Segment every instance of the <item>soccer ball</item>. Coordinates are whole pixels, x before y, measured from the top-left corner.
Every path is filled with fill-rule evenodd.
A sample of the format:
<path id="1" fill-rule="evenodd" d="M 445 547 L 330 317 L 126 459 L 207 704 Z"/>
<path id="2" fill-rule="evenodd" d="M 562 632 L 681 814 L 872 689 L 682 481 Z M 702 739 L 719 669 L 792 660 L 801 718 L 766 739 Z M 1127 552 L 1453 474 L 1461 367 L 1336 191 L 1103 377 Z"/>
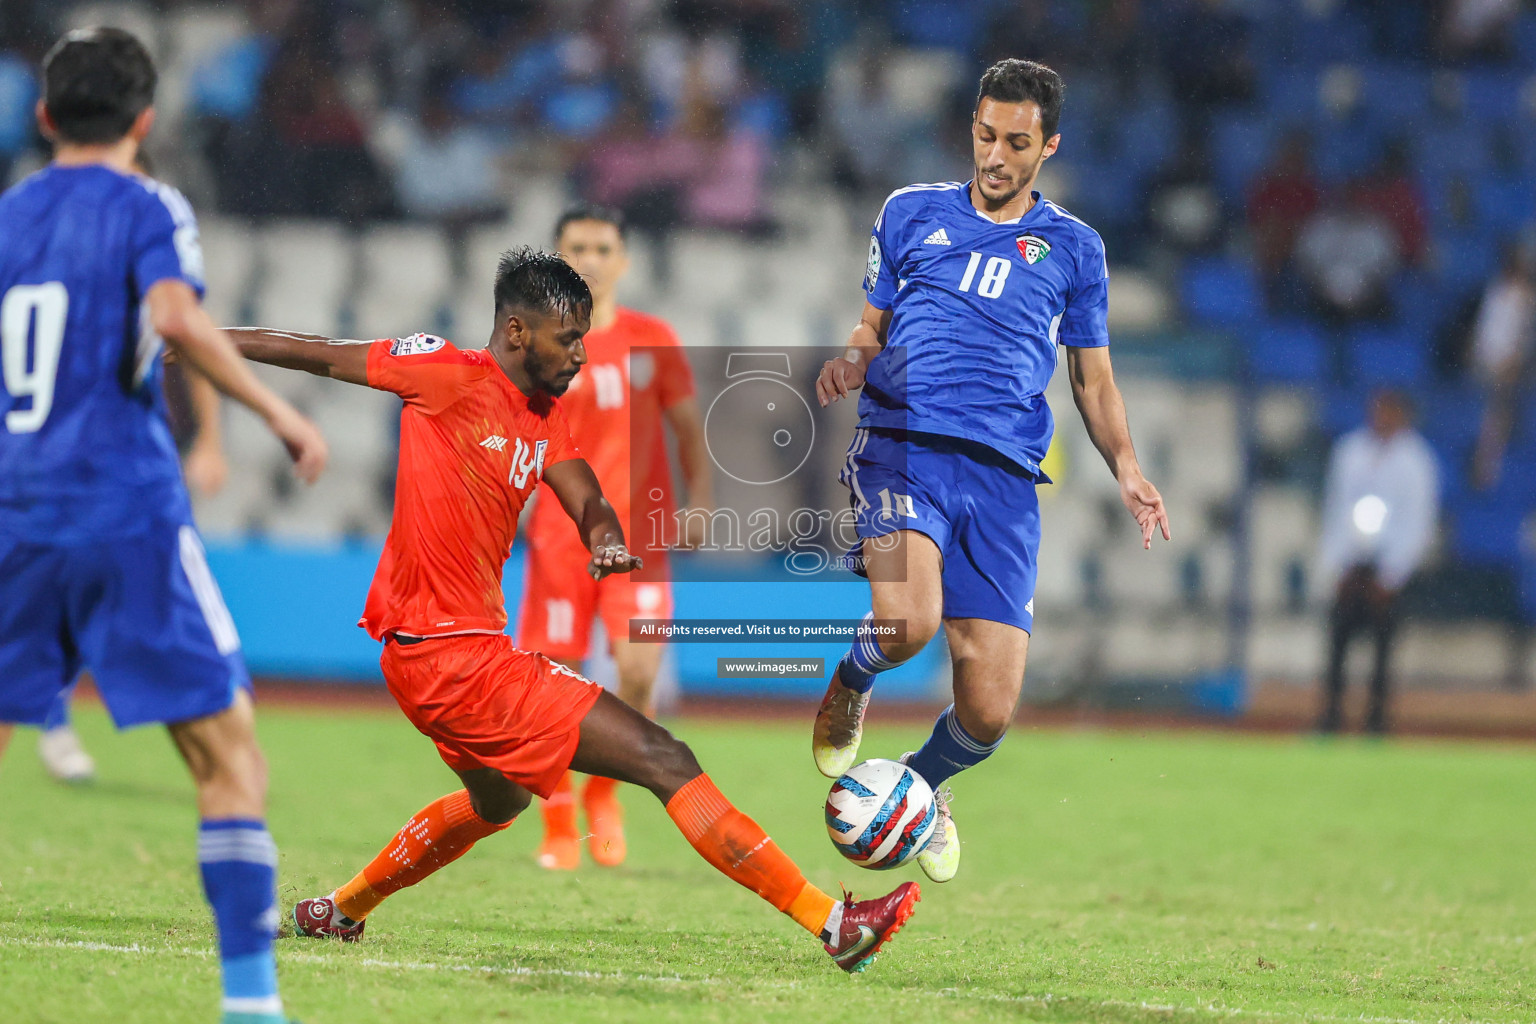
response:
<path id="1" fill-rule="evenodd" d="M 882 870 L 898 867 L 908 862 L 927 845 L 935 830 L 937 815 L 932 789 L 920 776 L 898 761 L 872 759 L 856 765 L 833 783 L 825 807 L 826 824 L 831 840 L 844 857 L 863 867 Z"/>

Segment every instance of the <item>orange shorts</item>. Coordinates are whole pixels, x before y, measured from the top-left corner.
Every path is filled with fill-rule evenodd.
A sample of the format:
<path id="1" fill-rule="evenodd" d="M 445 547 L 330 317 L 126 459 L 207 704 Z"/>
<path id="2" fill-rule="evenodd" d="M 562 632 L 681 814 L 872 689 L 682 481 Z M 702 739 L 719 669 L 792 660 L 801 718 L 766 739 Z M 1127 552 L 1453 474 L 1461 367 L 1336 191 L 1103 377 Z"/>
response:
<path id="1" fill-rule="evenodd" d="M 411 645 L 388 639 L 380 663 L 389 690 L 414 726 L 435 743 L 445 764 L 458 771 L 489 767 L 540 796 L 548 797 L 570 764 L 579 742 L 581 722 L 602 692 L 601 687 L 540 655 L 518 649 L 506 635 L 477 634 L 429 639 Z"/>
<path id="2" fill-rule="evenodd" d="M 524 593 L 518 619 L 517 645 L 525 650 L 538 651 L 559 660 L 581 660 L 589 655 L 591 624 L 599 614 L 610 639 L 628 638 L 630 618 L 671 619 L 673 607 L 670 584 L 664 581 L 640 582 L 623 573 L 611 575 L 597 582 L 585 570 L 591 556 L 582 549 L 562 545 L 554 548 L 530 546 L 525 572 Z"/>

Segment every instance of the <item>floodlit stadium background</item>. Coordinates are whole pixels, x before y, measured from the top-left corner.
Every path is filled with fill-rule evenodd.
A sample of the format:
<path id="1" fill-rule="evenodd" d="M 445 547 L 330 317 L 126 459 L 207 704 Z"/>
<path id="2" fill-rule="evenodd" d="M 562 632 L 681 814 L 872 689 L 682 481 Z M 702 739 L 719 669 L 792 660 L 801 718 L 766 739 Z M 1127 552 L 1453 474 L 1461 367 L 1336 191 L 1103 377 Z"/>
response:
<path id="1" fill-rule="evenodd" d="M 1110 259 L 1113 350 L 1141 459 L 1168 501 L 1176 540 L 1145 555 L 1059 379 L 1050 396 L 1058 418 L 1027 697 L 1040 705 L 1210 713 L 1300 724 L 1311 720 L 1329 597 L 1316 569 L 1319 493 L 1332 440 L 1361 424 L 1368 392 L 1386 384 L 1411 393 L 1441 468 L 1443 513 L 1436 550 L 1407 597 L 1412 614 L 1396 658 L 1407 725 L 1536 731 L 1527 625 L 1536 615 L 1536 557 L 1525 539 L 1536 492 L 1536 403 L 1518 402 L 1497 485 L 1476 490 L 1469 480 L 1489 397 L 1472 343 L 1484 295 L 1536 216 L 1536 13 L 1517 2 L 1282 0 L 806 0 L 631 0 L 68 4 L 7 0 L 0 9 L 0 179 L 17 180 L 46 158 L 32 125 L 36 65 L 48 44 L 70 25 L 117 23 L 147 41 L 163 72 L 150 155 L 157 173 L 186 191 L 201 215 L 210 307 L 218 319 L 360 338 L 430 331 L 475 346 L 488 334 L 494 255 L 515 243 L 547 244 L 555 217 L 576 198 L 625 207 L 635 226 L 622 302 L 663 316 L 700 352 L 736 345 L 802 354 L 801 387 L 857 317 L 867 230 L 891 187 L 969 176 L 968 119 L 979 71 L 1002 56 L 1036 57 L 1060 69 L 1068 85 L 1062 145 L 1039 187 L 1104 234 Z M 390 513 L 396 398 L 265 368 L 262 375 L 317 419 L 332 445 L 332 468 L 316 488 L 296 486 L 276 443 L 244 409 L 225 410 L 229 484 L 197 512 L 254 671 L 270 678 L 377 681 L 375 645 L 353 626 Z M 678 590 L 678 615 L 856 616 L 868 605 L 860 582 L 782 582 L 765 567 L 757 584 L 689 583 Z M 812 694 L 818 680 L 717 680 L 717 654 L 801 655 L 799 648 L 677 647 L 669 672 L 682 694 Z M 854 418 L 846 404 L 793 490 L 774 500 L 836 502 L 836 470 Z M 946 662 L 938 643 L 904 672 L 894 693 L 941 698 Z M 506 591 L 515 614 L 521 553 L 515 553 Z M 1530 349 L 1530 310 L 1513 342 Z"/>

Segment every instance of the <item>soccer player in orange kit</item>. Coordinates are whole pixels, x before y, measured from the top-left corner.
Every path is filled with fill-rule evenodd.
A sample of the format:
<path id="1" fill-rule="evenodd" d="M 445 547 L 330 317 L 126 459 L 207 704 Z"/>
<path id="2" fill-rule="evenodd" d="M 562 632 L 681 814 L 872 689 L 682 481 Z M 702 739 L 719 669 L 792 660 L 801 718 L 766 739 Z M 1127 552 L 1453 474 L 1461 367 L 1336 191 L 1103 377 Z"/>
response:
<path id="1" fill-rule="evenodd" d="M 581 571 L 590 554 L 548 486 L 542 488 L 526 525 L 529 556 L 518 622 L 517 647 L 542 653 L 577 672 L 588 655 L 592 620 L 601 616 L 617 671 L 619 699 L 650 717 L 654 715 L 652 692 L 665 645 L 629 642 L 630 619 L 669 619 L 673 608 L 664 538 L 650 537 L 637 545 L 636 532 L 673 521 L 672 478 L 662 426 L 664 421 L 676 438 L 686 497 L 705 517 L 683 516 L 684 525 L 706 521 L 713 504 L 710 465 L 690 366 L 672 329 L 663 320 L 618 306 L 614 292 L 629 266 L 622 215 L 599 207 L 581 206 L 566 210 L 554 228 L 555 249 L 582 275 L 593 295 L 592 327 L 584 339 L 588 362 L 561 400 L 574 440 L 646 564 L 642 579 L 620 573 L 598 580 Z M 594 775 L 583 787 L 581 800 L 591 834 L 590 853 L 599 864 L 616 867 L 626 857 L 622 807 L 615 796 L 616 780 Z M 542 805 L 545 835 L 536 860 L 547 869 L 573 870 L 581 859 L 574 790 L 569 772 Z"/>
<path id="2" fill-rule="evenodd" d="M 506 617 L 500 582 L 520 511 L 541 480 L 548 484 L 592 552 L 587 570 L 595 579 L 639 567 L 596 478 L 573 444 L 559 400 L 587 359 L 583 341 L 592 313 L 592 294 L 575 269 L 556 255 L 522 249 L 502 256 L 495 283 L 495 325 L 485 350 L 462 350 L 432 335 L 353 343 L 262 329 L 238 329 L 230 333 L 248 358 L 397 393 L 403 400 L 394 517 L 360 624 L 385 644 L 380 665 L 391 694 L 464 785 L 420 810 L 360 873 L 327 896 L 298 901 L 293 913 L 299 934 L 357 940 L 370 913 L 390 894 L 420 881 L 465 853 L 475 842 L 507 827 L 536 794 L 547 799 L 568 768 L 631 783 L 655 793 L 687 841 L 715 868 L 756 893 L 819 939 L 837 964 L 848 972 L 862 969 L 912 914 L 921 892 L 909 881 L 881 899 L 838 902 L 805 880 L 798 867 L 715 787 L 685 744 L 610 693 L 540 654 L 519 650 L 504 633 Z"/>

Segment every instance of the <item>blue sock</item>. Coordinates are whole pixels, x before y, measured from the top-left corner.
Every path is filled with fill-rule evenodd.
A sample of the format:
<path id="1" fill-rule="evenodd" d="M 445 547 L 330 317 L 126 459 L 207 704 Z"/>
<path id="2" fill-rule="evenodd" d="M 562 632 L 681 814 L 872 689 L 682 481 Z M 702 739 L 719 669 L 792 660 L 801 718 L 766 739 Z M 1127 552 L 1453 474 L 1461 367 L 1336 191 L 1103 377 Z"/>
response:
<path id="1" fill-rule="evenodd" d="M 70 726 L 70 701 L 73 697 L 75 686 L 72 684 L 61 689 L 50 706 L 42 728 L 46 732 Z"/>
<path id="2" fill-rule="evenodd" d="M 860 693 L 868 693 L 873 687 L 876 673 L 896 667 L 902 663 L 890 659 L 884 654 L 874 634 L 873 625 L 874 615 L 872 611 L 865 615 L 856 632 L 855 639 L 850 650 L 837 665 L 837 677 L 844 687 Z"/>
<path id="3" fill-rule="evenodd" d="M 908 761 L 908 766 L 920 776 L 935 790 L 952 776 L 983 761 L 997 749 L 1001 742 L 1001 738 L 990 744 L 985 744 L 971 736 L 962 726 L 954 712 L 954 706 L 950 705 L 940 715 L 928 740 Z"/>
<path id="4" fill-rule="evenodd" d="M 206 896 L 213 910 L 218 936 L 224 988 L 223 1008 L 225 1024 L 265 1024 L 285 1021 L 278 989 L 273 944 L 278 925 L 276 893 L 277 850 L 262 821 L 246 819 L 203 820 L 199 836 L 198 855 Z"/>

